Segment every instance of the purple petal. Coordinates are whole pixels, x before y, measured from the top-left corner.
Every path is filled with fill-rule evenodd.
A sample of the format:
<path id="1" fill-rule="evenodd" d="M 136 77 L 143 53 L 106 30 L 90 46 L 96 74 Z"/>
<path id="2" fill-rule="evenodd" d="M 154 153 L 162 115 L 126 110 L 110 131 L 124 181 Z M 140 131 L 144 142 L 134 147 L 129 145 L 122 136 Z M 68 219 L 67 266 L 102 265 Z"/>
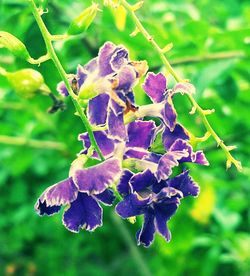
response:
<path id="1" fill-rule="evenodd" d="M 163 121 L 170 129 L 172 132 L 174 129 L 176 124 L 176 120 L 177 116 L 176 111 L 173 104 L 172 100 L 169 96 L 168 98 L 165 102 L 165 104 L 164 108 L 161 113 Z"/>
<path id="2" fill-rule="evenodd" d="M 83 67 L 80 65 L 78 65 L 77 70 L 77 78 L 79 90 L 80 88 L 83 84 L 87 78 L 88 74 L 87 70 Z"/>
<path id="3" fill-rule="evenodd" d="M 41 203 L 46 203 L 46 206 L 59 206 L 63 205 L 68 204 L 76 199 L 78 191 L 78 189 L 71 177 L 70 177 L 54 185 L 47 188 L 40 197 L 39 199 Z"/>
<path id="4" fill-rule="evenodd" d="M 131 180 L 130 178 L 130 183 L 133 189 L 133 191 L 140 192 L 144 190 L 146 190 L 146 188 L 150 186 L 155 185 L 156 182 L 157 184 L 157 180 L 154 175 L 150 170 L 146 170 L 144 171 L 136 174 L 132 176 Z"/>
<path id="5" fill-rule="evenodd" d="M 46 201 L 42 202 L 41 201 L 39 198 L 35 205 L 35 210 L 38 214 L 38 215 L 42 216 L 45 215 L 50 216 L 54 214 L 59 212 L 61 208 L 61 206 L 47 206 Z"/>
<path id="6" fill-rule="evenodd" d="M 159 161 L 163 155 L 159 154 L 157 154 L 152 152 L 144 159 L 151 162 L 156 163 L 157 163 L 158 165 Z"/>
<path id="7" fill-rule="evenodd" d="M 168 182 L 167 182 L 169 186 L 179 190 L 182 192 L 184 197 L 191 195 L 192 196 L 197 196 L 199 193 L 200 189 L 197 183 L 195 183 L 191 177 L 189 175 L 189 171 L 187 170 L 173 178 L 168 180 Z"/>
<path id="8" fill-rule="evenodd" d="M 116 211 L 118 214 L 120 216 L 125 219 L 131 217 L 140 215 L 146 212 L 149 207 L 149 205 L 151 202 L 150 198 L 143 199 L 139 199 L 138 195 L 136 194 L 130 194 L 126 196 L 123 201 L 119 202 L 116 207 Z"/>
<path id="9" fill-rule="evenodd" d="M 84 193 L 79 193 L 77 199 L 73 202 L 71 204 L 69 208 L 65 212 L 63 216 L 63 223 L 67 229 L 73 232 L 79 232 L 80 228 L 84 228 L 89 231 L 93 231 L 94 230 L 98 227 L 102 225 L 102 209 L 94 198 Z"/>
<path id="10" fill-rule="evenodd" d="M 93 59 L 88 62 L 88 63 L 83 66 L 83 68 L 89 73 L 93 73 L 96 69 L 97 71 L 98 64 L 98 60 L 97 58 L 93 58 Z"/>
<path id="11" fill-rule="evenodd" d="M 114 150 L 114 141 L 108 138 L 106 132 L 102 131 L 97 131 L 93 133 L 95 134 L 94 135 L 98 145 L 102 153 L 105 157 L 109 157 L 113 154 Z M 91 145 L 88 133 L 83 133 L 78 136 L 78 140 L 83 141 L 83 145 L 84 149 L 83 153 L 86 153 L 89 148 Z M 95 152 L 94 151 L 93 157 L 98 158 L 99 155 Z"/>
<path id="12" fill-rule="evenodd" d="M 133 173 L 130 171 L 126 169 L 123 172 L 123 173 L 117 186 L 117 190 L 120 194 L 124 196 L 129 194 L 130 192 L 131 194 L 131 187 L 129 183 L 130 178 L 133 176 Z"/>
<path id="13" fill-rule="evenodd" d="M 89 120 L 92 125 L 103 125 L 106 123 L 107 117 L 107 113 L 109 101 L 110 98 L 109 95 L 104 93 L 105 94 L 101 94 L 90 100 L 89 99 L 88 108 L 88 116 Z"/>
<path id="14" fill-rule="evenodd" d="M 87 132 L 79 134 L 78 139 L 78 140 L 83 142 L 83 150 L 81 152 L 82 154 L 86 154 L 91 145 L 91 143 Z M 94 134 L 95 136 L 95 131 Z"/>
<path id="15" fill-rule="evenodd" d="M 149 247 L 153 241 L 155 232 L 154 214 L 150 212 L 146 212 L 144 216 L 144 223 L 142 229 L 139 230 L 136 235 L 137 240 L 137 244 L 139 245 L 141 244 L 145 246 L 145 247 Z"/>
<path id="16" fill-rule="evenodd" d="M 193 152 L 192 146 L 188 144 L 187 141 L 181 140 L 182 139 L 177 139 L 172 145 L 170 149 L 172 151 L 182 151 L 184 150 L 188 152 L 188 155 L 180 159 L 179 162 L 183 163 L 184 162 L 190 162 L 197 163 L 203 165 L 209 165 L 209 164 L 205 156 L 202 151 Z"/>
<path id="17" fill-rule="evenodd" d="M 157 177 L 158 181 L 162 180 L 166 180 L 172 173 L 172 168 L 176 166 L 178 166 L 179 163 L 178 160 L 182 159 L 182 158 L 187 156 L 189 154 L 185 151 L 170 151 L 163 155 L 159 161 L 156 177 Z"/>
<path id="18" fill-rule="evenodd" d="M 189 136 L 185 129 L 179 124 L 176 124 L 176 125 L 173 131 L 170 130 L 170 128 L 166 127 L 162 135 L 162 139 L 165 149 L 169 150 L 169 149 L 172 145 L 177 139 L 188 140 L 189 140 Z"/>
<path id="19" fill-rule="evenodd" d="M 145 81 L 143 85 L 143 88 L 152 101 L 157 103 L 162 102 L 164 98 L 164 94 L 167 87 L 166 80 L 165 76 L 161 73 L 156 74 L 152 73 L 148 73 Z"/>
<path id="20" fill-rule="evenodd" d="M 131 89 L 134 85 L 137 79 L 136 74 L 136 72 L 132 66 L 128 65 L 127 66 L 123 66 L 119 71 L 117 75 L 118 82 L 118 86 L 114 89 L 118 91 L 123 91 L 127 92 L 131 90 Z"/>
<path id="21" fill-rule="evenodd" d="M 131 122 L 128 126 L 128 141 L 126 144 L 127 147 L 137 147 L 147 149 L 151 144 L 153 135 L 156 128 L 155 123 L 152 121 L 141 121 L 137 120 L 139 121 Z"/>
<path id="22" fill-rule="evenodd" d="M 148 156 L 149 154 L 150 153 L 146 150 L 142 149 L 135 149 L 127 148 L 127 151 L 125 152 L 124 159 L 131 158 L 142 159 Z"/>
<path id="23" fill-rule="evenodd" d="M 106 76 L 112 73 L 113 71 L 112 67 L 110 62 L 115 49 L 116 49 L 116 47 L 113 43 L 109 42 L 106 42 L 100 49 L 99 51 L 98 58 L 99 74 L 101 77 Z"/>
<path id="24" fill-rule="evenodd" d="M 114 192 L 110 189 L 106 189 L 105 191 L 100 194 L 96 195 L 95 194 L 95 198 L 102 202 L 104 204 L 110 206 L 112 205 L 115 199 L 115 197 Z"/>
<path id="25" fill-rule="evenodd" d="M 126 93 L 126 96 L 131 103 L 135 103 L 135 99 L 134 94 L 133 92 L 130 92 Z"/>
<path id="26" fill-rule="evenodd" d="M 124 108 L 116 102 L 113 100 L 111 100 L 110 103 L 110 107 L 116 116 L 121 115 L 119 114 L 123 114 L 124 110 Z M 118 92 L 117 95 L 124 103 L 125 105 L 126 103 L 126 98 L 123 94 L 123 93 Z"/>
<path id="27" fill-rule="evenodd" d="M 69 96 L 68 90 L 67 89 L 63 81 L 62 81 L 58 83 L 57 86 L 57 90 L 61 95 L 65 97 L 68 96 Z"/>
<path id="28" fill-rule="evenodd" d="M 78 185 L 79 189 L 79 191 L 84 192 L 88 194 L 99 194 L 105 191 L 107 187 L 108 187 L 113 184 L 116 179 L 117 179 L 121 172 L 120 161 L 117 159 L 109 159 L 99 164 L 85 169 L 79 170 L 76 171 L 74 177 L 73 175 L 74 182 Z"/>
<path id="29" fill-rule="evenodd" d="M 192 149 L 191 144 L 190 146 L 186 140 L 178 139 L 171 145 L 172 146 L 168 149 L 171 151 L 185 151 L 189 153 L 189 155 L 192 151 Z M 189 156 L 188 154 L 187 156 Z"/>
<path id="30" fill-rule="evenodd" d="M 204 154 L 202 151 L 199 151 L 195 152 L 195 158 L 194 162 L 198 164 L 208 166 L 209 164 L 209 163 Z"/>
<path id="31" fill-rule="evenodd" d="M 124 123 L 123 113 L 119 114 L 120 115 L 115 115 L 114 111 L 111 109 L 109 110 L 108 119 L 108 137 L 119 140 L 119 141 L 123 141 L 127 140 L 127 134 L 126 129 Z"/>
<path id="32" fill-rule="evenodd" d="M 112 56 L 110 63 L 113 70 L 116 71 L 120 69 L 124 64 L 127 64 L 128 60 L 128 50 L 123 47 L 117 47 L 113 55 Z"/>
<path id="33" fill-rule="evenodd" d="M 195 90 L 196 90 L 194 86 L 190 83 L 185 82 L 183 83 L 177 83 L 174 88 L 172 92 L 172 94 L 174 94 L 180 92 L 183 94 L 185 93 L 188 94 L 195 94 Z"/>
<path id="34" fill-rule="evenodd" d="M 183 198 L 183 193 L 180 191 L 172 187 L 168 186 L 169 187 L 164 187 L 155 195 L 154 196 L 154 202 L 160 203 L 169 202 L 167 203 L 176 202 L 177 199 L 182 198 Z"/>
<path id="35" fill-rule="evenodd" d="M 169 219 L 174 215 L 177 209 L 179 204 L 179 200 L 177 198 L 175 202 L 160 204 L 156 204 L 155 209 L 155 218 L 157 231 L 167 240 L 165 241 L 170 241 L 171 237 L 171 234 L 166 224 Z"/>

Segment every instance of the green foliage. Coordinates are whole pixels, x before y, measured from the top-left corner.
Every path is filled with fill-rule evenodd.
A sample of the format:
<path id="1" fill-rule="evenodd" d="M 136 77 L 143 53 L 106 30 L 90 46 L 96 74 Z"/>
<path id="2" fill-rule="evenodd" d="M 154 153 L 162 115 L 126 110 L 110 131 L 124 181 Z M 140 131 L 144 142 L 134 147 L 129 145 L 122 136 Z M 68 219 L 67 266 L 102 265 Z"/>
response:
<path id="1" fill-rule="evenodd" d="M 197 146 L 204 149 L 211 166 L 203 168 L 192 165 L 192 175 L 201 186 L 200 198 L 183 200 L 178 213 L 169 223 L 173 236 L 169 245 L 159 236 L 151 249 L 137 248 L 152 275 L 239 275 L 244 276 L 249 274 L 250 268 L 249 202 L 250 160 L 250 124 L 249 118 L 250 90 L 249 56 L 250 50 L 250 1 L 228 0 L 224 1 L 212 0 L 180 0 L 172 1 L 148 0 L 137 14 L 162 47 L 173 41 L 174 47 L 167 55 L 181 76 L 192 80 L 197 89 L 196 97 L 200 105 L 205 108 L 215 108 L 216 112 L 209 116 L 212 125 L 227 144 L 235 144 L 239 147 L 236 152 L 238 158 L 243 163 L 243 171 L 240 175 L 235 168 L 225 172 L 225 156 L 212 139 Z M 14 92 L 5 78 L 0 75 L 0 191 L 0 275 L 67 275 L 71 276 L 88 275 L 145 275 L 126 237 L 117 227 L 109 208 L 104 209 L 104 226 L 93 233 L 83 232 L 77 235 L 70 233 L 61 225 L 60 216 L 39 218 L 32 209 L 36 199 L 47 186 L 67 177 L 69 166 L 82 145 L 76 139 L 78 133 L 84 132 L 81 121 L 73 115 L 74 109 L 71 102 L 67 100 L 67 110 L 51 115 L 46 112 L 51 103 L 47 97 L 38 95 L 31 99 L 20 99 Z M 113 11 L 101 6 L 102 12 L 98 14 L 86 33 L 68 40 L 56 42 L 56 49 L 68 73 L 74 73 L 78 63 L 83 64 L 96 55 L 99 47 L 107 40 L 123 44 L 129 49 L 132 59 L 138 60 L 147 59 L 151 70 L 156 72 L 162 69 L 161 60 L 139 33 L 134 39 L 128 35 L 135 30 L 131 20 L 127 16 L 125 30 L 121 32 L 115 28 Z M 46 53 L 43 40 L 25 1 L 5 0 L 0 9 L 0 18 L 1 30 L 11 33 L 23 41 L 32 57 L 37 58 Z M 91 1 L 43 1 L 44 8 L 48 7 L 49 13 L 42 16 L 52 34 L 62 34 L 66 32 L 69 25 L 79 12 L 91 5 Z M 27 68 L 32 68 L 40 72 L 51 91 L 55 93 L 56 85 L 61 79 L 51 62 L 42 63 L 40 67 L 29 64 L 18 58 L 14 58 L 6 48 L 0 48 L 0 66 L 11 72 Z M 198 115 L 188 115 L 191 108 L 185 96 L 177 95 L 174 101 L 181 122 L 190 132 L 199 137 L 204 135 L 205 131 Z M 24 145 L 13 145 L 10 140 L 6 142 L 6 136 L 19 137 L 41 141 L 54 141 L 64 145 L 59 149 L 47 149 L 42 145 L 33 148 L 30 144 Z M 139 104 L 150 103 L 138 84 L 136 91 L 136 99 Z M 133 225 L 124 220 L 132 239 L 139 224 Z M 175 82 L 169 77 L 169 87 Z"/>

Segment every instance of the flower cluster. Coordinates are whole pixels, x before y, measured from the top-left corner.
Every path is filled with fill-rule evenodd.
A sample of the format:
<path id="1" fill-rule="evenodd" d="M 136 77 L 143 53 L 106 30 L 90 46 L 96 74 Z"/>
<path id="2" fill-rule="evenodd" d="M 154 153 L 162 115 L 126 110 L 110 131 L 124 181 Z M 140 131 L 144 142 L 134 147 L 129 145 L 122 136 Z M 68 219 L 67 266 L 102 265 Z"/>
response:
<path id="1" fill-rule="evenodd" d="M 125 219 L 143 215 L 145 221 L 136 234 L 137 243 L 147 247 L 152 243 L 156 230 L 169 242 L 171 236 L 167 223 L 177 210 L 182 199 L 187 196 L 197 196 L 199 192 L 199 187 L 189 175 L 189 170 L 183 168 L 180 174 L 174 168 L 188 162 L 196 163 L 202 165 L 209 165 L 202 151 L 194 151 L 190 143 L 190 136 L 183 126 L 177 122 L 177 115 L 172 101 L 175 93 L 194 93 L 193 85 L 180 83 L 172 89 L 167 89 L 167 80 L 163 74 L 148 73 L 142 87 L 153 103 L 145 106 L 135 106 L 133 88 L 148 70 L 146 61 L 130 61 L 126 48 L 107 42 L 101 48 L 97 57 L 84 66 L 78 66 L 76 75 L 70 79 L 72 87 L 79 100 L 87 100 L 87 116 L 93 128 L 101 130 L 94 131 L 94 137 L 105 159 L 103 162 L 92 148 L 89 133 L 83 133 L 79 135 L 78 139 L 83 142 L 83 149 L 71 166 L 68 178 L 46 189 L 36 203 L 35 208 L 39 215 L 52 215 L 58 212 L 63 205 L 67 205 L 63 217 L 63 223 L 69 231 L 77 232 L 82 228 L 91 231 L 102 225 L 102 210 L 100 203 L 111 205 L 117 200 L 116 211 L 119 216 Z M 58 83 L 58 91 L 65 96 L 69 95 L 64 83 Z M 161 151 L 154 150 L 156 141 L 161 146 Z"/>

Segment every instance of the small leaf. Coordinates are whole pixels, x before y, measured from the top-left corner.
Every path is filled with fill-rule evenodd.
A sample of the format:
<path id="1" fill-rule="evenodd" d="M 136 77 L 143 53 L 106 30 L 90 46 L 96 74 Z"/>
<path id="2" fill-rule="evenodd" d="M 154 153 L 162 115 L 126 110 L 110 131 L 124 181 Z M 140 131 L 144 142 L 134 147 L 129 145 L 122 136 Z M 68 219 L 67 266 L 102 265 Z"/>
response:
<path id="1" fill-rule="evenodd" d="M 98 9 L 98 4 L 94 3 L 90 6 L 91 7 L 86 8 L 82 13 L 73 20 L 68 29 L 67 33 L 70 35 L 77 35 L 82 33 L 86 31 L 89 27 L 93 21 L 96 16 Z"/>

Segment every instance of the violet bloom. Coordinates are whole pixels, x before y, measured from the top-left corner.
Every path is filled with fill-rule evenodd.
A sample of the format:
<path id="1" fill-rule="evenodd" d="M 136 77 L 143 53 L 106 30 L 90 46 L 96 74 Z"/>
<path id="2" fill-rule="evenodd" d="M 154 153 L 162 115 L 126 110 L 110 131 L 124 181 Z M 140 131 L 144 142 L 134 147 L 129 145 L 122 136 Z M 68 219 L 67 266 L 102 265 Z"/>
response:
<path id="1" fill-rule="evenodd" d="M 38 214 L 42 216 L 45 215 L 51 216 L 59 212 L 62 206 L 66 206 L 63 216 L 63 225 L 69 230 L 73 232 L 78 232 L 81 228 L 90 231 L 94 230 L 102 225 L 102 209 L 100 205 L 100 202 L 106 205 L 112 205 L 115 198 L 113 192 L 109 187 L 119 178 L 121 171 L 119 160 L 115 159 L 109 159 L 102 163 L 88 168 L 80 168 L 73 163 L 71 169 L 70 177 L 56 184 L 47 188 L 38 199 L 35 205 L 35 209 Z"/>
<path id="2" fill-rule="evenodd" d="M 94 135 L 101 151 L 104 157 L 107 158 L 111 157 L 115 155 L 118 147 L 122 159 L 135 158 L 141 159 L 144 157 L 150 155 L 148 150 L 152 143 L 155 135 L 154 134 L 156 127 L 155 123 L 152 121 L 145 121 L 137 120 L 130 123 L 125 127 L 128 137 L 127 141 L 124 143 L 122 143 L 118 140 L 110 138 L 107 131 L 95 131 Z M 79 135 L 78 139 L 83 142 L 84 150 L 80 153 L 86 154 L 91 145 L 88 133 L 84 133 Z M 98 153 L 94 152 L 92 157 L 98 158 Z"/>
<path id="3" fill-rule="evenodd" d="M 175 94 L 179 92 L 184 93 L 188 93 L 192 94 L 196 91 L 193 85 L 189 83 L 177 83 L 173 90 L 167 90 L 167 80 L 165 76 L 161 73 L 156 74 L 149 72 L 147 76 L 143 85 L 143 88 L 154 104 L 152 105 L 148 105 L 148 108 L 144 107 L 141 111 L 142 116 L 148 116 L 159 117 L 165 125 L 172 131 L 176 124 L 176 120 L 177 116 L 176 111 L 173 104 L 172 99 Z"/>
<path id="4" fill-rule="evenodd" d="M 124 145 L 116 140 L 110 139 L 105 131 L 97 131 L 93 133 L 104 157 L 108 158 L 115 156 L 117 147 L 122 151 L 122 155 L 118 157 L 125 160 L 128 159 L 133 159 L 133 163 L 137 170 L 141 170 L 142 171 L 148 169 L 156 176 L 159 181 L 168 179 L 172 173 L 172 169 L 182 163 L 187 162 L 196 163 L 200 165 L 207 165 L 209 164 L 203 152 L 201 151 L 194 151 L 189 143 L 189 137 L 186 131 L 180 124 L 177 124 L 172 132 L 168 127 L 165 127 L 162 137 L 163 144 L 166 150 L 166 154 L 157 154 L 149 151 L 155 137 L 155 132 L 157 129 L 153 121 L 142 121 L 138 120 L 129 124 L 126 127 L 128 134 L 128 140 Z M 84 150 L 80 153 L 86 154 L 91 144 L 87 133 L 79 134 L 79 140 L 83 141 Z M 98 160 L 98 155 L 95 151 L 92 157 L 97 158 Z"/>
<path id="5" fill-rule="evenodd" d="M 196 163 L 200 165 L 207 165 L 209 164 L 203 152 L 201 151 L 194 152 L 191 146 L 187 141 L 176 137 L 176 141 L 175 139 L 169 148 L 168 146 L 167 152 L 164 154 L 160 154 L 152 153 L 148 156 L 145 157 L 141 160 L 137 160 L 137 166 L 140 170 L 144 170 L 148 168 L 152 173 L 154 173 L 158 181 L 167 180 L 172 173 L 173 168 L 177 166 L 182 163 L 187 162 Z M 165 139 L 167 136 L 165 134 Z"/>
<path id="6" fill-rule="evenodd" d="M 158 117 L 162 119 L 163 123 L 167 126 L 172 130 L 175 127 L 177 114 L 172 101 L 172 97 L 168 91 L 167 90 L 167 81 L 165 77 L 162 73 L 156 74 L 149 72 L 151 73 L 148 73 L 144 83 L 143 88 L 152 101 L 153 101 L 154 105 L 150 105 L 149 109 L 147 110 L 145 115 L 149 116 Z"/>
<path id="7" fill-rule="evenodd" d="M 98 56 L 85 65 L 84 66 L 78 65 L 75 86 L 80 99 L 89 99 L 87 112 L 90 123 L 96 126 L 108 124 L 108 133 L 111 137 L 122 141 L 126 139 L 127 137 L 123 119 L 124 112 L 134 109 L 134 98 L 132 89 L 136 84 L 141 76 L 145 74 L 148 68 L 146 61 L 142 61 L 138 62 L 129 60 L 128 51 L 122 46 L 117 46 L 110 42 L 107 42 L 100 48 Z M 63 82 L 58 84 L 57 90 L 63 95 L 67 96 L 68 94 L 67 90 Z"/>
<path id="8" fill-rule="evenodd" d="M 137 232 L 136 237 L 138 245 L 142 244 L 147 247 L 150 246 L 153 241 L 155 232 L 159 232 L 168 242 L 171 238 L 171 234 L 167 226 L 167 222 L 175 213 L 180 203 L 181 199 L 187 196 L 197 196 L 199 192 L 199 188 L 189 175 L 187 170 L 173 178 L 158 182 L 158 181 L 154 175 L 150 170 L 146 170 L 141 173 L 135 174 L 128 170 L 125 170 L 117 187 L 120 194 L 123 195 L 124 199 L 116 205 L 116 211 L 121 217 L 125 219 L 142 215 L 144 216 L 144 222 L 142 228 Z"/>

